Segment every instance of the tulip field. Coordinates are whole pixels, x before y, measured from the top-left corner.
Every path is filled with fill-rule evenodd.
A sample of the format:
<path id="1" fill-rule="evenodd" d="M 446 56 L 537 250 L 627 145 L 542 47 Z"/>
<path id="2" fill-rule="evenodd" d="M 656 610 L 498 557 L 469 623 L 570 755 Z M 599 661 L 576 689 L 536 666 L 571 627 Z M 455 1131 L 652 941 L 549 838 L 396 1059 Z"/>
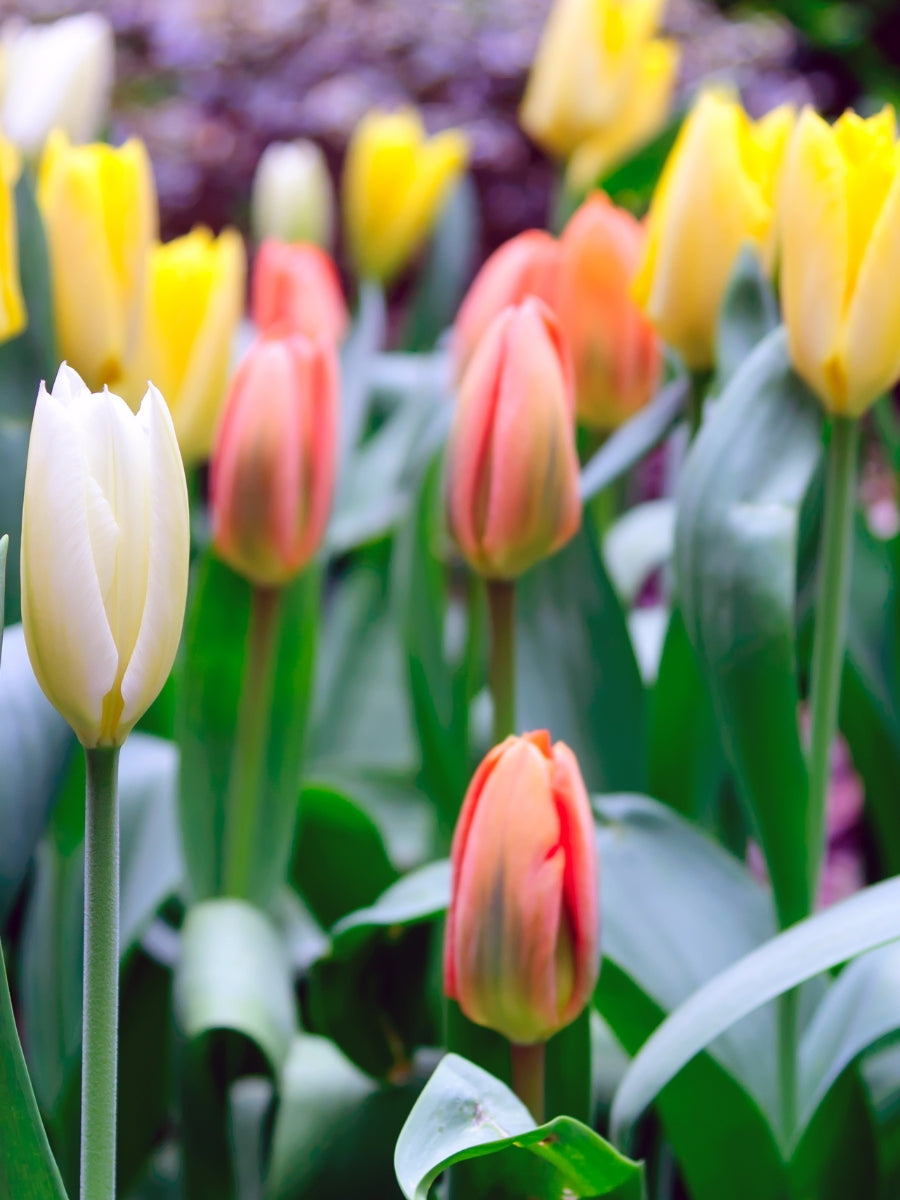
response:
<path id="1" fill-rule="evenodd" d="M 159 28 L 127 1 L 106 11 L 18 13 L 0 31 L 0 1200 L 894 1200 L 900 1193 L 900 420 L 900 30 L 893 4 L 710 5 L 704 0 L 576 0 L 419 6 L 420 30 L 397 36 L 391 5 L 235 6 L 223 0 L 158 14 Z M 307 90 L 277 72 L 336 62 L 369 39 L 372 57 Z M 263 112 L 279 129 L 246 154 Z M 377 75 L 392 81 L 383 103 L 366 92 Z"/>

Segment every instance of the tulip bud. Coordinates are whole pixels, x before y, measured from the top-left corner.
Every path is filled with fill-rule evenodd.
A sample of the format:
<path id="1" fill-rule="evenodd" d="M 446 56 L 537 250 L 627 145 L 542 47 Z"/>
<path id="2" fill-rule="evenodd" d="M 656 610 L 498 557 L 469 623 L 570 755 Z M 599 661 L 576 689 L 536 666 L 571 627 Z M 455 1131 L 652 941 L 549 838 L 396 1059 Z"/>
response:
<path id="1" fill-rule="evenodd" d="M 386 282 L 396 275 L 406 264 L 430 232 L 451 189 L 464 170 L 468 156 L 468 141 L 460 130 L 449 130 L 426 139 L 419 113 L 409 109 L 394 113 L 372 112 L 366 115 L 355 129 L 347 151 L 342 188 L 343 208 L 350 251 L 360 277 Z"/>
<path id="2" fill-rule="evenodd" d="M 258 242 L 270 237 L 283 242 L 309 242 L 326 249 L 333 243 L 334 192 L 325 156 L 315 143 L 303 139 L 288 143 L 273 142 L 266 147 L 258 163 L 252 186 L 252 221 L 254 234 Z"/>
<path id="3" fill-rule="evenodd" d="M 452 843 L 452 895 L 446 923 L 444 954 L 444 990 L 473 1022 L 494 1029 L 521 1046 L 545 1041 L 576 1018 L 591 998 L 599 972 L 598 868 L 590 804 L 575 756 L 563 742 L 552 746 L 548 732 L 543 731 L 508 738 L 489 753 L 475 773 L 464 800 Z"/>
<path id="4" fill-rule="evenodd" d="M 483 264 L 461 305 L 453 330 L 453 352 L 457 378 L 461 377 L 479 341 L 495 317 L 507 306 L 517 304 L 529 296 L 535 296 L 544 301 L 552 310 L 556 309 L 559 265 L 559 246 L 555 239 L 545 231 L 534 229 L 526 231 L 503 244 Z"/>
<path id="5" fill-rule="evenodd" d="M 211 466 L 211 499 L 214 543 L 218 553 L 231 567 L 262 587 L 286 584 L 314 557 L 323 536 L 330 512 L 336 465 L 338 371 L 335 347 L 324 341 L 314 341 L 299 334 L 276 336 L 270 333 L 257 339 L 235 373 L 219 429 Z"/>
<path id="6" fill-rule="evenodd" d="M 87 12 L 63 18 L 49 24 L 29 26 L 19 21 L 4 24 L 2 39 L 2 84 L 0 88 L 0 122 L 5 133 L 29 158 L 37 157 L 52 129 L 60 129 L 74 142 L 85 142 L 97 136 L 106 118 L 114 77 L 115 43 L 111 22 L 99 12 Z"/>
<path id="7" fill-rule="evenodd" d="M 574 396 L 570 357 L 555 318 L 541 301 L 533 297 L 502 311 L 493 321 L 476 350 L 461 384 L 447 455 L 448 521 L 461 553 L 476 570 L 490 578 L 512 579 L 565 544 L 579 528 L 581 517 L 578 463 L 574 440 Z"/>
<path id="8" fill-rule="evenodd" d="M 322 250 L 311 244 L 287 244 L 268 238 L 260 247 L 253 268 L 251 305 L 252 319 L 261 332 L 280 325 L 284 330 L 303 334 L 313 339 L 320 337 L 337 345 L 347 329 L 349 318 L 338 274 L 332 259 Z"/>
<path id="9" fill-rule="evenodd" d="M 616 207 L 603 193 L 597 193 L 581 206 L 566 227 L 560 242 L 561 257 L 558 311 L 560 322 L 572 353 L 575 375 L 577 417 L 586 425 L 605 432 L 615 428 L 650 400 L 656 389 L 661 369 L 660 349 L 654 329 L 629 293 L 644 247 L 644 228 L 630 213 Z"/>
<path id="10" fill-rule="evenodd" d="M 896 142 L 894 112 L 889 106 L 867 121 L 848 111 L 831 128 L 809 108 L 802 113 L 787 154 L 781 194 L 780 284 L 790 349 L 796 368 L 833 415 L 857 417 L 900 378 L 900 148 Z"/>
<path id="11" fill-rule="evenodd" d="M 24 495 L 21 560 L 22 617 L 29 658 L 41 688 L 86 747 L 119 746 L 160 691 L 169 674 L 179 642 L 185 609 L 189 558 L 189 515 L 185 476 L 169 412 L 159 393 L 151 384 L 136 415 L 121 398 L 107 391 L 91 394 L 75 371 L 63 364 L 49 394 L 42 383 L 35 408 L 28 453 Z"/>
<path id="12" fill-rule="evenodd" d="M 231 345 L 243 311 L 246 266 L 243 242 L 236 230 L 225 230 L 216 239 L 206 228 L 199 228 L 166 244 L 155 243 L 150 250 L 142 331 L 138 349 L 120 389 L 128 402 L 138 397 L 148 378 L 157 382 L 168 403 L 184 463 L 189 466 L 208 458 L 224 397 L 231 358 Z"/>
<path id="13" fill-rule="evenodd" d="M 18 227 L 15 193 L 15 188 L 21 169 L 21 161 L 15 148 L 0 136 L 0 343 L 20 334 L 27 324 L 27 315 L 19 276 Z"/>
<path id="14" fill-rule="evenodd" d="M 585 190 L 602 174 L 658 133 L 668 114 L 678 66 L 678 50 L 672 42 L 654 37 L 664 0 L 556 0 L 543 32 L 520 112 L 521 125 L 530 136 L 551 154 L 570 159 L 569 182 L 575 190 Z"/>
<path id="15" fill-rule="evenodd" d="M 634 288 L 635 297 L 666 342 L 680 352 L 689 368 L 702 371 L 714 366 L 714 342 L 719 309 L 736 258 L 744 242 L 752 243 L 769 271 L 774 259 L 774 226 L 776 191 L 784 152 L 794 121 L 794 110 L 783 105 L 756 122 L 750 120 L 736 99 L 713 89 L 702 94 L 686 119 L 663 170 L 649 212 L 646 249 Z"/>
<path id="16" fill-rule="evenodd" d="M 117 149 L 100 143 L 75 147 L 60 130 L 49 136 L 39 170 L 37 196 L 47 233 L 57 337 L 60 353 L 84 378 L 90 388 L 118 382 L 137 347 L 144 300 L 146 258 L 157 229 L 156 195 L 151 168 L 143 143 L 133 138 Z"/>

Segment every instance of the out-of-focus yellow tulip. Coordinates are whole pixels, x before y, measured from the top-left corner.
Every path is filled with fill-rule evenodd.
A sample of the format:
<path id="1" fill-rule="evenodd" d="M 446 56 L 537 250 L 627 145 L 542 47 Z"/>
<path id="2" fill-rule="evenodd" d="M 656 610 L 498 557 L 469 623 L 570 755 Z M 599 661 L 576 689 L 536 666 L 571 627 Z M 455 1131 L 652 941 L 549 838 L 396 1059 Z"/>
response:
<path id="1" fill-rule="evenodd" d="M 47 234 L 52 280 L 57 339 L 60 355 L 95 389 L 118 382 L 136 348 L 144 297 L 145 267 L 148 250 L 157 230 L 156 194 L 150 163 L 143 143 L 133 138 L 117 149 L 100 143 L 73 147 L 65 134 L 57 130 L 49 136 L 40 165 L 37 194 Z"/>
<path id="2" fill-rule="evenodd" d="M 14 146 L 0 137 L 0 342 L 7 340 L 21 332 L 26 325 L 27 317 L 20 281 L 18 259 L 18 226 L 14 191 L 21 169 L 21 160 Z"/>
<path id="3" fill-rule="evenodd" d="M 568 179 L 574 189 L 585 190 L 604 172 L 652 137 L 662 127 L 668 113 L 679 62 L 678 48 L 670 41 L 655 36 L 665 0 L 556 0 L 542 36 L 519 115 L 523 128 L 548 152 L 570 160 Z"/>
<path id="4" fill-rule="evenodd" d="M 900 147 L 896 140 L 894 110 L 888 106 L 867 121 L 848 111 L 831 127 L 808 108 L 801 115 L 786 157 L 781 196 L 780 277 L 784 316 L 794 365 L 831 413 L 842 416 L 857 417 L 900 376 Z"/>
<path id="5" fill-rule="evenodd" d="M 150 386 L 137 415 L 113 392 L 90 393 L 75 371 L 63 364 L 50 394 L 41 384 L 31 430 L 25 483 L 21 556 L 22 616 L 29 658 L 41 688 L 87 748 L 121 745 L 131 728 L 156 697 L 169 675 L 179 641 L 185 609 L 189 554 L 189 513 L 185 477 L 169 412 L 157 390 Z"/>
<path id="6" fill-rule="evenodd" d="M 216 425 L 225 395 L 233 339 L 243 311 L 246 268 L 244 244 L 236 230 L 226 229 L 215 239 L 207 228 L 197 228 L 187 235 L 151 248 L 148 266 L 144 318 L 138 352 L 122 389 L 126 399 L 135 404 L 150 379 L 167 399 L 184 462 L 188 465 L 204 460 L 211 451 Z"/>
<path id="7" fill-rule="evenodd" d="M 394 113 L 369 112 L 356 127 L 348 148 L 342 187 L 343 210 L 350 251 L 360 277 L 387 282 L 407 263 L 431 230 L 451 188 L 466 167 L 469 143 L 461 130 L 449 130 L 427 138 L 418 112 L 408 109 Z"/>
<path id="8" fill-rule="evenodd" d="M 776 191 L 785 149 L 796 116 L 791 106 L 781 106 L 755 122 L 749 119 L 737 99 L 718 90 L 703 92 L 685 121 L 662 173 L 651 204 L 646 249 L 634 286 L 635 296 L 665 341 L 680 352 L 690 369 L 707 369 L 713 365 L 715 329 L 719 309 L 736 256 L 745 242 L 754 245 L 767 269 L 771 269 L 774 255 Z"/>

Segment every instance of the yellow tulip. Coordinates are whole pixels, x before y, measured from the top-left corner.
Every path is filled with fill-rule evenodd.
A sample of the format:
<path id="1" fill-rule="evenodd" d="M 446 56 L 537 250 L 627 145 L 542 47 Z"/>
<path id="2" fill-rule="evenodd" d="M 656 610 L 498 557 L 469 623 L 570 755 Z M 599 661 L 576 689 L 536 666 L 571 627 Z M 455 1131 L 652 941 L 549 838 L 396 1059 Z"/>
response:
<path id="1" fill-rule="evenodd" d="M 10 339 L 20 333 L 27 323 L 26 311 L 20 282 L 18 260 L 18 228 L 15 199 L 15 186 L 21 170 L 21 161 L 15 147 L 0 136 L 0 342 Z"/>
<path id="2" fill-rule="evenodd" d="M 655 35 L 665 0 L 557 0 L 545 27 L 520 111 L 521 125 L 548 152 L 570 160 L 568 180 L 573 189 L 585 190 L 605 171 L 649 139 L 662 127 L 669 109 L 679 61 L 677 46 Z"/>
<path id="3" fill-rule="evenodd" d="M 243 240 L 235 230 L 224 230 L 217 239 L 206 228 L 197 228 L 187 235 L 152 247 L 149 256 L 143 326 L 137 354 L 121 391 L 133 405 L 150 379 L 167 399 L 183 460 L 188 466 L 209 456 L 221 406 L 224 400 L 231 355 L 231 344 L 243 312 L 246 266 Z"/>
<path id="4" fill-rule="evenodd" d="M 831 127 L 808 108 L 802 113 L 787 154 L 782 189 L 780 230 L 781 294 L 791 353 L 795 366 L 832 414 L 857 417 L 900 376 L 900 147 L 896 141 L 894 110 L 888 106 L 867 121 L 848 111 Z"/>
<path id="5" fill-rule="evenodd" d="M 157 231 L 156 195 L 150 163 L 143 143 L 133 138 L 118 149 L 98 143 L 73 147 L 65 134 L 57 130 L 49 136 L 40 165 L 37 195 L 47 234 L 59 355 L 76 369 L 93 389 L 118 382 L 137 345 L 144 294 L 144 276 L 147 251 Z"/>
<path id="6" fill-rule="evenodd" d="M 449 130 L 427 139 L 419 114 L 410 109 L 394 113 L 370 112 L 356 127 L 348 148 L 343 177 L 343 209 L 350 250 L 360 276 L 386 282 L 404 266 L 430 232 L 454 182 L 459 178 L 468 160 L 468 142 L 461 130 Z"/>
<path id="7" fill-rule="evenodd" d="M 714 338 L 719 308 L 736 258 L 744 242 L 752 244 L 769 270 L 774 258 L 776 191 L 785 149 L 795 118 L 794 110 L 785 104 L 756 122 L 750 120 L 737 100 L 722 91 L 703 92 L 687 117 L 661 175 L 650 208 L 646 249 L 634 286 L 634 295 L 666 342 L 680 352 L 690 369 L 707 369 L 714 364 Z"/>
<path id="8" fill-rule="evenodd" d="M 86 747 L 118 746 L 157 695 L 169 675 L 179 641 L 185 609 L 189 554 L 189 513 L 185 477 L 169 412 L 157 390 L 150 386 L 137 415 L 113 392 L 91 393 L 74 370 L 63 364 L 51 393 L 41 384 L 30 437 L 24 493 L 21 562 L 22 616 L 29 658 L 41 688 Z"/>

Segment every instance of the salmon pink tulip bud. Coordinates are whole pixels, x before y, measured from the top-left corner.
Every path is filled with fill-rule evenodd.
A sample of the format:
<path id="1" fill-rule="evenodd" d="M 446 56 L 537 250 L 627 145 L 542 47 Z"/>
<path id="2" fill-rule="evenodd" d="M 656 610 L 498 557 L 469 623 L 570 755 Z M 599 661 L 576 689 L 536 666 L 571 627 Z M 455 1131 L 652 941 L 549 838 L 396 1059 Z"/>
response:
<path id="1" fill-rule="evenodd" d="M 597 193 L 582 205 L 569 222 L 560 240 L 561 262 L 557 312 L 572 353 L 575 373 L 577 416 L 583 424 L 602 431 L 614 429 L 648 402 L 658 385 L 661 367 L 661 353 L 655 329 L 631 296 L 631 287 L 644 250 L 644 227 L 631 214 L 615 206 L 604 193 Z"/>
<path id="2" fill-rule="evenodd" d="M 512 579 L 565 544 L 579 528 L 581 519 L 578 466 L 574 437 L 574 392 L 570 357 L 556 320 L 543 302 L 531 296 L 518 305 L 506 308 L 495 318 L 478 346 L 462 381 L 448 447 L 447 470 L 449 527 L 463 555 L 476 570 L 489 578 Z"/>
<path id="3" fill-rule="evenodd" d="M 541 731 L 508 738 L 490 752 L 475 773 L 463 803 L 452 844 L 452 895 L 447 917 L 444 953 L 445 991 L 472 1021 L 500 1032 L 515 1044 L 527 1045 L 545 1041 L 576 1018 L 592 996 L 599 970 L 598 868 L 590 804 L 575 756 L 564 743 L 551 744 L 548 732 Z"/>
<path id="4" fill-rule="evenodd" d="M 315 341 L 296 333 L 283 336 L 265 335 L 255 342 L 235 373 L 219 429 L 211 465 L 211 498 L 214 546 L 227 563 L 258 586 L 285 585 L 313 558 L 320 544 L 330 512 L 335 473 L 337 430 L 338 370 L 334 347 L 323 340 Z"/>
<path id="5" fill-rule="evenodd" d="M 333 343 L 340 341 L 348 326 L 348 314 L 336 267 L 326 252 L 311 244 L 289 244 L 268 238 L 260 248 L 255 260 L 252 282 L 251 308 L 253 321 L 262 332 L 280 324 L 286 330 L 315 338 L 320 336 Z"/>
<path id="6" fill-rule="evenodd" d="M 453 349 L 457 377 L 461 377 L 480 339 L 495 317 L 508 305 L 517 304 L 530 295 L 537 296 L 555 310 L 556 305 L 559 267 L 559 244 L 550 234 L 542 230 L 528 230 L 504 243 L 486 260 L 473 282 L 461 306 L 454 326 Z"/>

